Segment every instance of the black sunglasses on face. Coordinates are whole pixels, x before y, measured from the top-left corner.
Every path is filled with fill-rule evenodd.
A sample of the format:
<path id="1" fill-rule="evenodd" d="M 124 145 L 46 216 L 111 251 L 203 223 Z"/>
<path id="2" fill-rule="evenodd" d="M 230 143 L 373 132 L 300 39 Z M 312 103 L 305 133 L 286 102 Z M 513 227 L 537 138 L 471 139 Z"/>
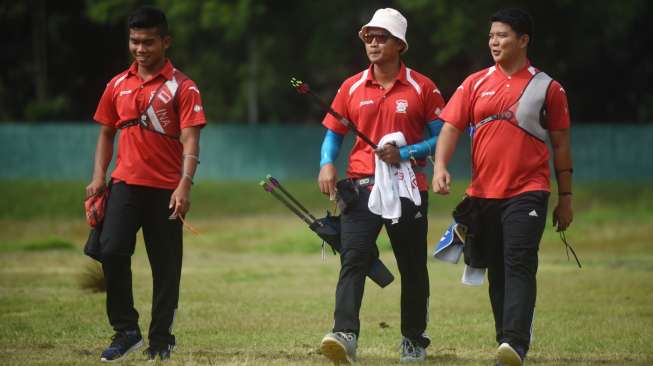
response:
<path id="1" fill-rule="evenodd" d="M 387 42 L 387 40 L 392 36 L 388 33 L 366 33 L 363 36 L 364 43 L 371 44 L 375 38 L 378 44 L 383 44 Z"/>

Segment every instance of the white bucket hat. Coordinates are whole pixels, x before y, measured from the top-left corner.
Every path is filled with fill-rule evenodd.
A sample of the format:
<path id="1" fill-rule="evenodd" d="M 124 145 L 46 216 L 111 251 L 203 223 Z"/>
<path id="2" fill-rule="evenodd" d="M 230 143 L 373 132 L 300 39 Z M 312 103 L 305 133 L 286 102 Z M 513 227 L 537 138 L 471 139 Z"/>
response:
<path id="1" fill-rule="evenodd" d="M 408 48 L 408 44 L 405 37 L 407 28 L 407 19 L 398 11 L 391 8 L 384 8 L 376 10 L 370 22 L 362 26 L 359 32 L 359 38 L 363 39 L 363 35 L 367 27 L 378 27 L 386 30 L 393 36 L 401 40 L 405 46 L 402 52 L 402 54 L 406 52 Z"/>

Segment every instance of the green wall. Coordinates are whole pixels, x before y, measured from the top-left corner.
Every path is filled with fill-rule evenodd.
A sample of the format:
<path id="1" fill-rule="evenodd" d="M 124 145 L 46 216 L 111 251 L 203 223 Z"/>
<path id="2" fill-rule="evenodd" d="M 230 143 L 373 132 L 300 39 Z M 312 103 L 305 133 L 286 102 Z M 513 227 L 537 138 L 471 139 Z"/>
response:
<path id="1" fill-rule="evenodd" d="M 281 178 L 316 178 L 318 173 L 319 150 L 324 131 L 320 125 L 262 125 L 254 127 L 238 125 L 216 125 L 206 127 L 201 134 L 201 164 L 199 168 L 197 179 L 251 180 L 261 178 L 270 173 Z M 26 179 L 79 180 L 89 179 L 92 173 L 94 149 L 99 127 L 93 123 L 64 123 L 40 124 L 20 123 L 0 124 L 0 179 Z M 574 126 L 572 130 L 572 141 L 575 178 L 581 180 L 607 181 L 642 180 L 653 180 L 653 125 L 616 124 L 598 125 L 586 124 Z M 469 178 L 468 138 L 462 138 L 451 165 L 451 170 L 454 178 Z M 346 161 L 345 156 L 352 144 L 349 136 L 340 154 L 339 167 L 342 176 Z"/>

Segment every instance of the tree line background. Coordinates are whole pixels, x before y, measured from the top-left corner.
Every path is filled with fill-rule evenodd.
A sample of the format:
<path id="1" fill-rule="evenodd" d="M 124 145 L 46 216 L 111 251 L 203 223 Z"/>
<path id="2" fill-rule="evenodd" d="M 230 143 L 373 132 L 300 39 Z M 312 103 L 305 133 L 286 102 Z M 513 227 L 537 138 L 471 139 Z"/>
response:
<path id="1" fill-rule="evenodd" d="M 1 50 L 0 55 L 0 121 L 89 121 L 104 87 L 112 76 L 127 68 L 130 63 L 127 42 L 126 16 L 136 7 L 146 4 L 158 6 L 166 12 L 174 42 L 168 54 L 175 65 L 195 80 L 202 92 L 206 112 L 211 123 L 313 123 L 323 115 L 309 100 L 296 94 L 288 82 L 293 76 L 310 83 L 325 99 L 331 99 L 342 80 L 367 66 L 367 60 L 357 32 L 378 7 L 395 7 L 407 17 L 409 50 L 404 58 L 407 65 L 432 78 L 448 100 L 456 88 L 468 74 L 493 64 L 487 47 L 488 17 L 500 7 L 519 6 L 531 11 L 535 21 L 535 35 L 529 50 L 531 62 L 562 83 L 568 95 L 574 122 L 629 122 L 650 123 L 653 119 L 653 51 L 653 6 L 649 0 L 589 1 L 558 0 L 536 1 L 467 0 L 400 0 L 388 1 L 358 0 L 303 1 L 295 0 L 155 0 L 151 1 L 121 0 L 14 1 L 0 1 Z"/>

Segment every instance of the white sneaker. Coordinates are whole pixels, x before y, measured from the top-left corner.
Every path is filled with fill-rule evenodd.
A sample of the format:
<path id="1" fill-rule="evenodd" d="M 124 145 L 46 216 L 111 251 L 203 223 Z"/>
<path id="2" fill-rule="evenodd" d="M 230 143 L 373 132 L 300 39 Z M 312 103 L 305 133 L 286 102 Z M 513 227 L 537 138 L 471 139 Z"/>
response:
<path id="1" fill-rule="evenodd" d="M 404 336 L 401 346 L 400 363 L 407 363 L 420 362 L 425 360 L 426 356 L 426 352 L 425 348 L 413 342 Z"/>
<path id="2" fill-rule="evenodd" d="M 499 364 L 505 366 L 523 366 L 523 361 L 521 356 L 510 344 L 506 343 L 502 343 L 497 350 L 496 357 Z"/>
<path id="3" fill-rule="evenodd" d="M 320 350 L 322 354 L 337 365 L 341 363 L 350 364 L 354 363 L 356 360 L 357 338 L 354 333 L 336 332 L 325 334 L 320 345 Z"/>

